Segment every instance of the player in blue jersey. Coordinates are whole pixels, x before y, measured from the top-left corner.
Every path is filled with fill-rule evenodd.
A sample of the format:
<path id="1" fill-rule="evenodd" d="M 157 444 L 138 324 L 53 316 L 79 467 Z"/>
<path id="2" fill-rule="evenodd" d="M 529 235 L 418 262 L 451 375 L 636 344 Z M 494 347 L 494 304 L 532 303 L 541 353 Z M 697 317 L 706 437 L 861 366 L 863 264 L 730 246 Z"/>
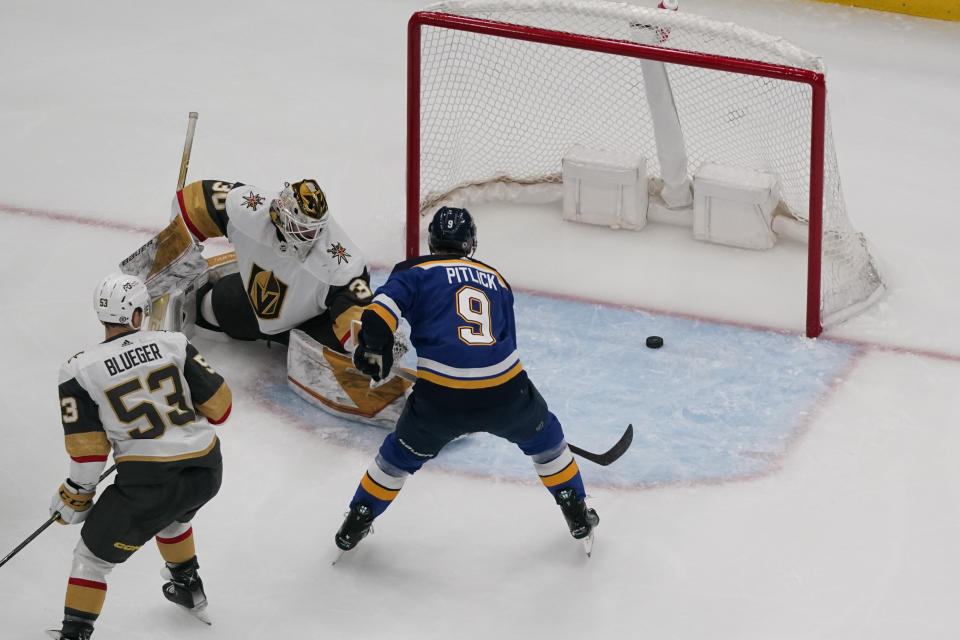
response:
<path id="1" fill-rule="evenodd" d="M 406 479 L 456 437 L 473 432 L 487 432 L 510 440 L 532 459 L 535 470 L 560 507 L 574 539 L 588 539 L 599 520 L 595 510 L 586 507 L 583 481 L 561 426 L 523 369 L 517 352 L 512 289 L 497 270 L 471 257 L 476 249 L 476 225 L 466 209 L 442 207 L 429 225 L 429 254 L 397 264 L 386 283 L 377 290 L 371 304 L 364 310 L 353 363 L 376 381 L 389 377 L 393 362 L 393 337 L 402 316 L 411 326 L 410 341 L 417 351 L 417 380 L 393 431 L 386 437 L 351 500 L 349 512 L 334 539 L 340 550 L 351 550 L 370 530 L 371 522 L 385 510 L 400 491 Z"/>

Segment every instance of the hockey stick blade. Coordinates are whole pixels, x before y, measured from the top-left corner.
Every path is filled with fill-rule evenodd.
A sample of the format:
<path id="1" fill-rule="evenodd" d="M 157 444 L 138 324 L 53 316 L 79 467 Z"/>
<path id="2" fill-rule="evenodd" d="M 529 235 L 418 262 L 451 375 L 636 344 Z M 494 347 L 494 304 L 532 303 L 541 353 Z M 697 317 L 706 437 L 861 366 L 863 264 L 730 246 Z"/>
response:
<path id="1" fill-rule="evenodd" d="M 633 436 L 633 427 L 630 423 L 621 438 L 607 451 L 599 454 L 588 451 L 569 443 L 568 446 L 573 453 L 585 459 L 602 466 L 606 466 L 612 463 L 621 457 L 627 450 L 632 442 Z"/>

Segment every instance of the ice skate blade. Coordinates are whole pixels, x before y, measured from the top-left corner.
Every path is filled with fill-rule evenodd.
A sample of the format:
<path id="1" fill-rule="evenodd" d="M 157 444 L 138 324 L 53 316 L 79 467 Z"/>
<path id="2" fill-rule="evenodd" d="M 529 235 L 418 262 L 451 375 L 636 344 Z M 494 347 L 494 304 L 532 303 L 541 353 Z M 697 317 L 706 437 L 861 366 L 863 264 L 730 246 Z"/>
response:
<path id="1" fill-rule="evenodd" d="M 341 549 L 338 547 L 332 560 L 330 565 L 334 566 L 341 560 L 348 551 L 348 550 Z"/>
<path id="2" fill-rule="evenodd" d="M 63 636 L 61 630 L 57 629 L 50 629 L 45 632 L 48 637 L 54 640 L 61 640 Z"/>
<path id="3" fill-rule="evenodd" d="M 177 607 L 206 625 L 212 626 L 212 620 L 206 610 L 207 608 L 207 603 L 193 608 L 188 608 L 178 604 Z"/>
<path id="4" fill-rule="evenodd" d="M 592 531 L 590 534 L 581 540 L 587 557 L 591 557 L 594 544 L 594 534 Z"/>

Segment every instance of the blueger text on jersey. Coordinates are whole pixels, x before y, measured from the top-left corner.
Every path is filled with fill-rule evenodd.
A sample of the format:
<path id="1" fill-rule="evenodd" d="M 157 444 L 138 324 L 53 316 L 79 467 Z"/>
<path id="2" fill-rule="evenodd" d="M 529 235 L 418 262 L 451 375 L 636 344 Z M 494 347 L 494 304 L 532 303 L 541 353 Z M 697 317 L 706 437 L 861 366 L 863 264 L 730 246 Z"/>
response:
<path id="1" fill-rule="evenodd" d="M 138 365 L 161 359 L 162 355 L 157 344 L 153 343 L 138 346 L 111 357 L 104 360 L 104 365 L 111 376 L 118 374 L 133 368 Z"/>

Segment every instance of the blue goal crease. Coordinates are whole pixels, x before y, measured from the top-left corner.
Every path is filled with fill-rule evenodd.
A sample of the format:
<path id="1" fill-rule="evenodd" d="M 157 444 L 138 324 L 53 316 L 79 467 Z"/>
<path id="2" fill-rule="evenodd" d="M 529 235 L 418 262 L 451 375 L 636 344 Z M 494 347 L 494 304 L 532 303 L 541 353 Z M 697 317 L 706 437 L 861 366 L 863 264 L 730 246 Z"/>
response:
<path id="1" fill-rule="evenodd" d="M 563 426 L 568 441 L 590 451 L 603 452 L 618 440 L 629 422 L 635 426 L 634 444 L 618 462 L 604 468 L 583 460 L 580 467 L 588 487 L 634 487 L 733 480 L 764 474 L 786 454 L 788 445 L 856 353 L 856 346 L 784 334 L 528 293 L 517 293 L 515 309 L 521 362 Z M 513 444 L 485 434 L 477 434 L 450 444 L 430 465 L 447 471 L 525 481 L 535 479 L 531 462 Z M 264 389 L 270 401 L 318 431 L 374 453 L 387 431 L 332 416 L 309 404 L 279 382 Z M 644 346 L 646 335 L 663 336 L 664 346 L 656 350 Z M 385 274 L 374 273 L 374 280 L 385 278 Z"/>

